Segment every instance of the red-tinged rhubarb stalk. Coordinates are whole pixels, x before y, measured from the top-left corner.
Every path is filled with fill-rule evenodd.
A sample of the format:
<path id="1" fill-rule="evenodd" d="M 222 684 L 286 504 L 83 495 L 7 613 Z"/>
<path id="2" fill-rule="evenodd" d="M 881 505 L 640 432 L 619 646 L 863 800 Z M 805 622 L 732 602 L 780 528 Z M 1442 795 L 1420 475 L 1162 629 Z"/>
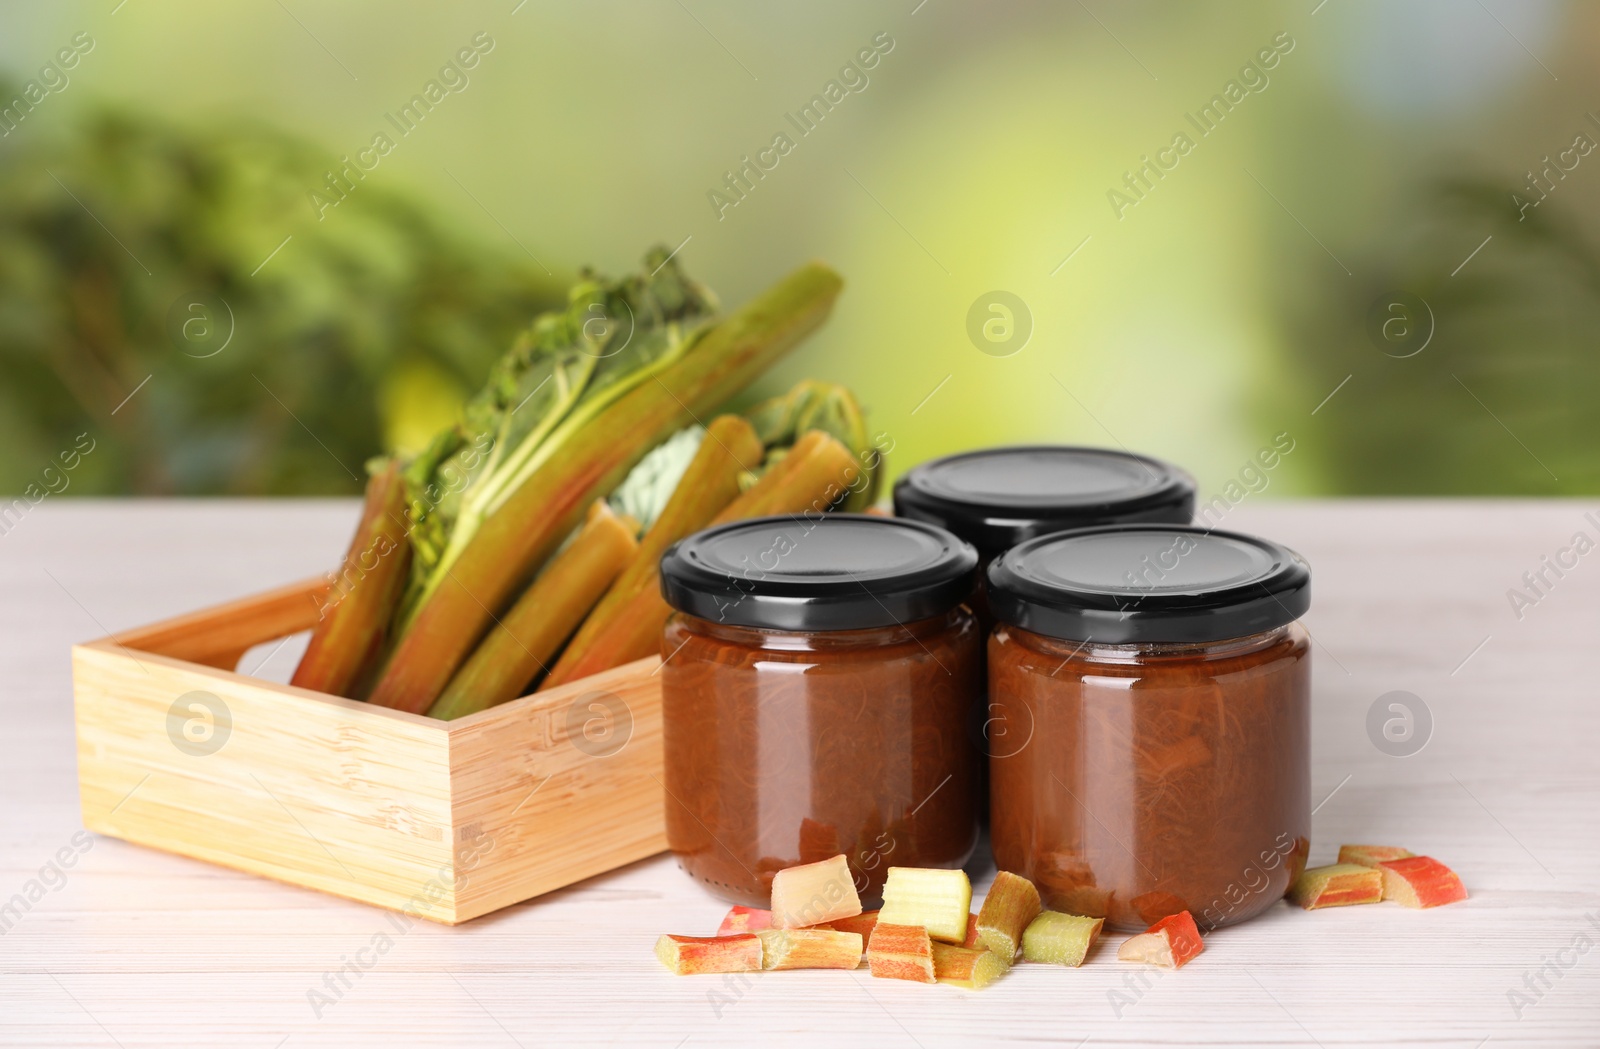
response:
<path id="1" fill-rule="evenodd" d="M 777 928 L 794 928 L 826 924 L 838 919 L 860 915 L 862 909 L 852 873 L 843 854 L 824 861 L 785 868 L 775 874 L 772 881 L 771 898 L 772 927 Z"/>
<path id="2" fill-rule="evenodd" d="M 771 911 L 743 906 L 734 906 L 723 919 L 717 930 L 718 937 L 744 933 L 754 933 L 771 928 L 772 916 Z"/>
<path id="3" fill-rule="evenodd" d="M 864 912 L 858 915 L 838 918 L 829 921 L 824 927 L 843 932 L 852 932 L 860 934 L 864 940 L 869 939 L 878 919 L 879 911 L 875 910 Z"/>
<path id="4" fill-rule="evenodd" d="M 1308 910 L 1337 906 L 1376 903 L 1382 899 L 1383 877 L 1379 869 L 1356 864 L 1339 863 L 1305 870 L 1291 885 L 1287 894 L 1288 898 Z"/>
<path id="5" fill-rule="evenodd" d="M 1144 933 L 1133 936 L 1122 944 L 1118 952 L 1118 961 L 1138 962 L 1162 968 L 1179 969 L 1203 951 L 1203 940 L 1190 912 L 1184 911 L 1164 918 L 1153 925 Z"/>
<path id="6" fill-rule="evenodd" d="M 763 443 L 769 446 L 787 445 L 809 430 L 818 430 L 829 434 L 850 450 L 863 470 L 862 475 L 854 479 L 840 509 L 858 513 L 869 509 L 875 500 L 882 473 L 882 453 L 870 437 L 865 417 L 853 393 L 845 386 L 814 380 L 802 380 L 786 393 L 755 405 L 747 413 Z"/>
<path id="7" fill-rule="evenodd" d="M 989 950 L 968 948 L 932 941 L 931 946 L 934 974 L 937 982 L 972 990 L 981 990 L 1007 971 L 1009 963 Z"/>
<path id="8" fill-rule="evenodd" d="M 1449 868 L 1430 857 L 1414 856 L 1380 862 L 1378 866 L 1383 877 L 1382 900 L 1397 902 L 1406 907 L 1424 909 L 1460 901 L 1469 897 L 1460 878 Z"/>
<path id="9" fill-rule="evenodd" d="M 859 933 L 817 928 L 767 929 L 756 933 L 763 946 L 763 970 L 800 969 L 854 969 L 859 967 L 863 952 L 863 939 Z"/>
<path id="10" fill-rule="evenodd" d="M 898 979 L 924 983 L 936 983 L 932 954 L 932 942 L 926 929 L 920 926 L 895 925 L 880 921 L 875 926 L 867 945 L 867 958 L 872 977 Z"/>
<path id="11" fill-rule="evenodd" d="M 583 623 L 539 688 L 547 689 L 645 657 L 659 648 L 661 631 L 671 611 L 659 593 L 658 565 L 662 554 L 672 544 L 703 527 L 740 494 L 740 476 L 759 467 L 763 449 L 753 427 L 741 416 L 725 415 L 712 420 L 699 447 L 664 508 L 648 530 L 631 561 Z"/>
<path id="12" fill-rule="evenodd" d="M 508 613 L 493 627 L 429 711 L 430 717 L 451 720 L 518 698 L 536 677 L 638 550 L 636 523 L 611 511 L 604 501 L 596 501 L 581 531 L 546 567 Z"/>
<path id="13" fill-rule="evenodd" d="M 1343 864 L 1354 864 L 1371 867 L 1376 867 L 1386 861 L 1413 857 L 1413 853 L 1403 848 L 1394 846 L 1356 845 L 1341 845 L 1336 862 Z"/>
<path id="14" fill-rule="evenodd" d="M 1030 880 L 1006 871 L 998 871 L 977 917 L 976 934 L 982 945 L 1009 964 L 1013 961 L 1021 945 L 1024 930 L 1039 916 L 1042 906 L 1039 892 Z"/>
<path id="15" fill-rule="evenodd" d="M 970 917 L 971 885 L 966 873 L 959 869 L 889 867 L 883 893 L 884 902 L 880 912 L 880 922 L 897 925 L 914 925 L 923 927 L 931 938 L 958 945 L 965 941 Z"/>
<path id="16" fill-rule="evenodd" d="M 376 704 L 417 712 L 428 710 L 514 591 L 580 521 L 590 501 L 609 492 L 650 449 L 701 414 L 708 414 L 744 387 L 823 322 L 841 288 L 840 278 L 825 266 L 810 263 L 701 335 L 691 348 L 619 396 L 604 401 L 596 410 L 572 415 L 542 440 L 543 451 L 518 484 L 500 495 L 464 545 L 446 551 L 370 698 Z"/>
<path id="17" fill-rule="evenodd" d="M 1080 966 L 1103 929 L 1104 919 L 1100 918 L 1066 914 L 1047 910 L 1038 914 L 1023 931 L 1021 944 L 1024 961 L 1073 966 Z"/>
<path id="18" fill-rule="evenodd" d="M 978 929 L 978 914 L 969 912 L 967 932 L 961 946 L 972 949 L 982 946 Z"/>
<path id="19" fill-rule="evenodd" d="M 863 474 L 848 448 L 823 431 L 812 430 L 807 432 L 747 490 L 718 513 L 711 523 L 716 525 L 749 518 L 779 514 L 822 513 L 835 504 Z"/>
<path id="20" fill-rule="evenodd" d="M 390 460 L 368 480 L 362 517 L 338 575 L 331 588 L 307 648 L 291 680 L 291 685 L 351 698 L 381 650 L 389 624 L 407 580 L 412 550 L 407 539 L 406 492 L 398 463 Z"/>
<path id="21" fill-rule="evenodd" d="M 697 975 L 702 974 L 761 971 L 763 957 L 761 939 L 752 934 L 730 936 L 698 937 L 663 935 L 656 941 L 655 954 L 667 969 L 677 975 Z"/>

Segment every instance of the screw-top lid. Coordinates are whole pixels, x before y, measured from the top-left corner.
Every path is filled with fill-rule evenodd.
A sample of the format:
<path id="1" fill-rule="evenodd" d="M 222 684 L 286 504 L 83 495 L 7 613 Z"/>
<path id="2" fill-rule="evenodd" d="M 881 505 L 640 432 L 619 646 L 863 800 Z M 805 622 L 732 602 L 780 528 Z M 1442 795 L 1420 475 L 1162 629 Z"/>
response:
<path id="1" fill-rule="evenodd" d="M 1287 625 L 1309 609 L 1310 569 L 1304 561 L 1289 548 L 1260 538 L 1190 526 L 1156 525 L 1120 525 L 1083 529 L 1041 537 L 1007 551 L 988 568 L 988 600 L 995 619 L 1059 639 L 1107 644 L 1216 641 L 1245 636 Z"/>
<path id="2" fill-rule="evenodd" d="M 967 598 L 975 582 L 977 555 L 973 547 L 943 529 L 923 523 L 879 516 L 830 513 L 813 518 L 776 516 L 729 523 L 692 534 L 667 550 L 660 561 L 661 593 L 674 609 L 711 621 L 741 626 L 810 632 L 884 627 L 944 614 Z"/>
<path id="3" fill-rule="evenodd" d="M 945 526 L 991 556 L 1036 536 L 1094 525 L 1133 522 L 1189 523 L 1193 515 L 1196 487 L 1193 478 L 1184 470 L 1153 458 L 1108 449 L 1049 445 L 993 448 L 950 456 L 917 465 L 898 481 L 893 494 L 896 515 Z"/>

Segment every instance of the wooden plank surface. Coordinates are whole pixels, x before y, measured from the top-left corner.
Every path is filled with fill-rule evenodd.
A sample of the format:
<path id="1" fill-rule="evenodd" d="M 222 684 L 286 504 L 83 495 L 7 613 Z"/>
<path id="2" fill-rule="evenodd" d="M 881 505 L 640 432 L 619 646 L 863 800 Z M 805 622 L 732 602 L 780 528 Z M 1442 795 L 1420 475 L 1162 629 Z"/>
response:
<path id="1" fill-rule="evenodd" d="M 31 1047 L 582 1046 L 1059 1044 L 1069 1046 L 1239 1045 L 1600 1046 L 1600 773 L 1593 756 L 1600 727 L 1600 553 L 1585 554 L 1517 617 L 1507 593 L 1581 531 L 1600 538 L 1587 502 L 1249 502 L 1228 513 L 1227 526 L 1266 534 L 1297 547 L 1314 565 L 1315 686 L 1312 863 L 1328 862 L 1340 841 L 1398 842 L 1452 863 L 1474 893 L 1470 902 L 1424 913 L 1383 906 L 1304 913 L 1277 906 L 1260 919 L 1216 934 L 1189 969 L 1139 982 L 1105 950 L 1079 971 L 1023 967 L 980 994 L 870 980 L 864 973 L 770 973 L 741 986 L 667 976 L 649 952 L 657 932 L 708 933 L 724 909 L 661 856 L 457 928 L 440 927 L 81 831 L 74 761 L 69 645 L 315 574 L 339 560 L 358 509 L 353 502 L 126 503 L 50 501 L 0 540 L 0 713 L 0 905 L 35 882 L 37 899 L 0 937 L 0 1044 Z M 1408 758 L 1383 754 L 1366 731 L 1368 708 L 1394 690 L 1425 701 L 1434 722 L 1426 747 Z M 284 680 L 295 655 L 292 646 L 272 656 L 260 673 Z"/>

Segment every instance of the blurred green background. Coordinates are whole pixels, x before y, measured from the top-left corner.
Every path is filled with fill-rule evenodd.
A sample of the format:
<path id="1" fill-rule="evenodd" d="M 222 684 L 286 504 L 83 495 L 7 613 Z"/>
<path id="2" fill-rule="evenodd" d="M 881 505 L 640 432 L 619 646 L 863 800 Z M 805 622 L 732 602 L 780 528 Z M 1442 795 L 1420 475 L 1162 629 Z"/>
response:
<path id="1" fill-rule="evenodd" d="M 894 445 L 891 470 L 972 445 L 1044 440 L 1127 446 L 1188 465 L 1209 498 L 1284 433 L 1295 447 L 1272 472 L 1244 474 L 1266 496 L 1312 493 L 1590 493 L 1599 491 L 1600 239 L 1600 69 L 1593 60 L 1600 7 L 1529 0 L 967 3 L 946 0 L 758 5 L 727 0 L 456 3 L 99 0 L 93 3 L 5 4 L 0 18 L 0 492 L 37 485 L 76 493 L 353 493 L 366 455 L 415 443 L 448 417 L 535 310 L 558 300 L 580 265 L 622 272 L 656 242 L 679 246 L 684 267 L 736 305 L 809 256 L 828 260 L 849 282 L 833 321 L 750 393 L 763 396 L 807 375 L 851 384 Z M 325 179 L 382 133 L 394 144 L 336 205 Z M 725 178 L 784 133 L 793 144 L 734 206 Z M 407 135 L 402 108 L 438 78 L 443 95 Z M 990 309 L 993 291 L 1009 292 L 1010 316 Z"/>

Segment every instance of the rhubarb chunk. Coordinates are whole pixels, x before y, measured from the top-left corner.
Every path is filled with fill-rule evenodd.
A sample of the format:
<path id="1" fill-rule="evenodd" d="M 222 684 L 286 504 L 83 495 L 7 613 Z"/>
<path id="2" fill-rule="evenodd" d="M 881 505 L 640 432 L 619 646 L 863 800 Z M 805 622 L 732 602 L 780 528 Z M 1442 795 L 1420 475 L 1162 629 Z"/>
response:
<path id="1" fill-rule="evenodd" d="M 969 949 L 981 946 L 978 931 L 978 914 L 969 914 L 966 936 L 961 946 Z"/>
<path id="2" fill-rule="evenodd" d="M 836 919 L 860 915 L 862 909 L 851 872 L 843 854 L 822 861 L 786 868 L 777 872 L 772 880 L 772 928 L 794 928 L 828 923 Z"/>
<path id="3" fill-rule="evenodd" d="M 772 913 L 768 910 L 735 905 L 722 920 L 717 931 L 716 936 L 725 936 L 746 933 L 755 933 L 772 927 Z"/>
<path id="4" fill-rule="evenodd" d="M 1065 965 L 1075 967 L 1082 964 L 1088 952 L 1102 931 L 1104 919 L 1100 918 L 1072 915 L 1051 911 L 1043 911 L 1028 924 L 1020 939 L 1025 961 Z"/>
<path id="5" fill-rule="evenodd" d="M 1449 868 L 1430 857 L 1418 856 L 1385 861 L 1379 864 L 1382 875 L 1382 900 L 1391 900 L 1411 908 L 1429 908 L 1467 899 L 1468 894 L 1460 878 Z"/>
<path id="6" fill-rule="evenodd" d="M 1118 952 L 1118 960 L 1144 963 L 1163 968 L 1179 969 L 1203 950 L 1203 942 L 1191 912 L 1185 911 L 1164 918 L 1154 924 L 1144 933 L 1133 936 L 1122 944 Z"/>
<path id="7" fill-rule="evenodd" d="M 858 915 L 835 919 L 818 928 L 825 928 L 843 932 L 852 932 L 861 935 L 864 941 L 869 938 L 878 919 L 879 911 L 875 910 L 864 912 Z"/>
<path id="8" fill-rule="evenodd" d="M 1001 870 L 996 876 L 977 917 L 976 934 L 981 944 L 1010 965 L 1020 948 L 1024 930 L 1039 916 L 1042 906 L 1040 896 L 1034 884 L 1029 879 Z"/>
<path id="9" fill-rule="evenodd" d="M 1341 845 L 1338 855 L 1337 862 L 1341 864 L 1354 864 L 1371 867 L 1376 867 L 1386 861 L 1412 857 L 1413 853 L 1401 847 L 1366 845 Z"/>
<path id="10" fill-rule="evenodd" d="M 889 867 L 884 890 L 884 901 L 879 921 L 895 925 L 922 926 L 931 938 L 954 944 L 964 943 L 968 927 L 971 901 L 971 885 L 966 873 L 959 869 Z"/>
<path id="11" fill-rule="evenodd" d="M 757 934 L 763 949 L 762 968 L 768 970 L 795 969 L 854 969 L 859 966 L 863 951 L 863 938 L 859 933 L 822 929 L 766 929 Z"/>
<path id="12" fill-rule="evenodd" d="M 734 936 L 700 937 L 661 935 L 655 946 L 655 954 L 669 970 L 678 975 L 761 971 L 763 959 L 762 941 L 755 935 L 743 934 Z"/>
<path id="13" fill-rule="evenodd" d="M 938 942 L 932 942 L 932 956 L 935 978 L 939 982 L 971 990 L 980 990 L 1008 970 L 1010 964 L 989 950 L 965 948 Z"/>
<path id="14" fill-rule="evenodd" d="M 1379 869 L 1350 863 L 1341 863 L 1305 870 L 1292 884 L 1288 893 L 1289 898 L 1307 910 L 1335 906 L 1375 903 L 1381 901 L 1383 894 L 1383 874 Z"/>
<path id="15" fill-rule="evenodd" d="M 875 927 L 868 943 L 867 958 L 872 976 L 926 983 L 936 982 L 932 956 L 932 941 L 924 927 L 897 925 L 881 921 Z"/>

